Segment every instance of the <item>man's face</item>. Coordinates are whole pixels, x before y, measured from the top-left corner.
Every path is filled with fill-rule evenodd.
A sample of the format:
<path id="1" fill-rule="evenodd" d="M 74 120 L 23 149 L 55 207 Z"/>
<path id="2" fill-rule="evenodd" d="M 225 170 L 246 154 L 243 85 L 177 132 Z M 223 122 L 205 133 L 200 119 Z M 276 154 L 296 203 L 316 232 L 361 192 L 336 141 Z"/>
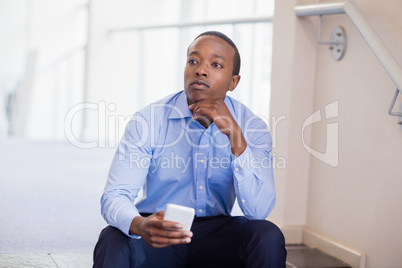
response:
<path id="1" fill-rule="evenodd" d="M 186 67 L 184 73 L 184 89 L 189 104 L 195 103 L 207 99 L 224 99 L 228 90 L 233 91 L 239 81 L 240 77 L 239 75 L 232 75 L 233 67 L 233 62 L 235 50 L 227 43 L 219 37 L 206 35 L 200 37 L 191 44 L 188 51 Z"/>

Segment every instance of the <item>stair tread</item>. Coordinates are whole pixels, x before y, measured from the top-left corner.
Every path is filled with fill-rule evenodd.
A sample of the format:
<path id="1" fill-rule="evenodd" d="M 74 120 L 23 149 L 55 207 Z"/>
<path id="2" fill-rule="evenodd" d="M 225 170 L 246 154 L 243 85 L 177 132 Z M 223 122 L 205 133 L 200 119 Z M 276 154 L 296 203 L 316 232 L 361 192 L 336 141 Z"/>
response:
<path id="1" fill-rule="evenodd" d="M 350 268 L 351 266 L 344 262 L 327 254 L 316 249 L 312 249 L 302 245 L 298 245 L 296 246 L 287 246 L 287 267 L 308 268 Z"/>

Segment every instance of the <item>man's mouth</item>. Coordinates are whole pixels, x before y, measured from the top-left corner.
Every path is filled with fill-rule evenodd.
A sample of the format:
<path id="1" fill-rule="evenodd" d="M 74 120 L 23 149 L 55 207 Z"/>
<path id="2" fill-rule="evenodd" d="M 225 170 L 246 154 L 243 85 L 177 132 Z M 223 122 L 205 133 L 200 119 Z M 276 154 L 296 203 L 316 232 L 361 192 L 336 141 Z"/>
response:
<path id="1" fill-rule="evenodd" d="M 201 80 L 194 80 L 190 85 L 197 89 L 204 89 L 209 88 L 209 86 L 205 81 Z"/>

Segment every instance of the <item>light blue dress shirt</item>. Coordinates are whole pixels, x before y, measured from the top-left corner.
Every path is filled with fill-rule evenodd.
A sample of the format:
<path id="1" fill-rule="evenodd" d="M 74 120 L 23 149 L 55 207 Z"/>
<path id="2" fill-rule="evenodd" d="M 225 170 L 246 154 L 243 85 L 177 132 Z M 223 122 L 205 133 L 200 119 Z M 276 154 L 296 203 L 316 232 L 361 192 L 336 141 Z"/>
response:
<path id="1" fill-rule="evenodd" d="M 253 114 L 247 107 L 226 95 L 225 103 L 242 131 L 247 143 L 247 149 L 238 157 L 233 155 L 228 137 L 220 132 L 213 122 L 206 130 L 198 121 L 193 121 L 185 93 L 181 91 L 148 106 L 136 113 L 128 123 L 113 160 L 104 192 L 101 199 L 101 212 L 107 223 L 118 228 L 128 235 L 131 222 L 140 213 L 153 213 L 165 209 L 167 202 L 195 208 L 197 217 L 221 215 L 230 215 L 236 196 L 243 214 L 250 219 L 265 219 L 274 207 L 276 197 L 273 176 L 271 152 L 272 144 L 268 128 L 262 119 Z M 143 188 L 143 197 L 139 200 L 135 200 L 141 188 Z"/>

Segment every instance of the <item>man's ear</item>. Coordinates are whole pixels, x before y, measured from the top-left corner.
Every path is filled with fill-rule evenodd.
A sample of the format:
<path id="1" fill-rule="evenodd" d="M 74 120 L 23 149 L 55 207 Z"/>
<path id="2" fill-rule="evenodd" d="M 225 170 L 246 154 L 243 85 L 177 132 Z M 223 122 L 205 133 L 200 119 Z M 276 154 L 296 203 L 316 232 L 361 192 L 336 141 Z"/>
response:
<path id="1" fill-rule="evenodd" d="M 229 91 L 233 91 L 235 89 L 239 82 L 241 77 L 240 75 L 233 75 L 231 81 L 229 89 Z"/>

